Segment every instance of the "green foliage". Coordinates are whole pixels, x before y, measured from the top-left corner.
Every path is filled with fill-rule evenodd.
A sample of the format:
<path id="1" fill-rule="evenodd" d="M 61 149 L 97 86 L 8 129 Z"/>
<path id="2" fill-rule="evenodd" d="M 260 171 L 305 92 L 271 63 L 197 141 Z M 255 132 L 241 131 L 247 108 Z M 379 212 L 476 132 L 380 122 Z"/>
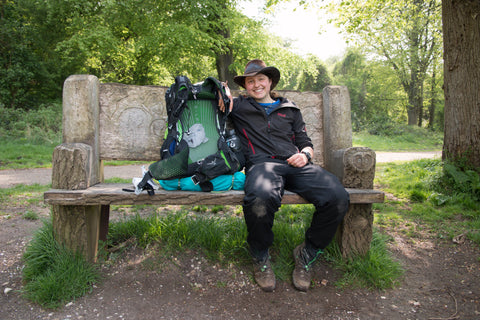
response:
<path id="1" fill-rule="evenodd" d="M 360 1 L 342 1 L 338 4 L 332 2 L 327 6 L 335 15 L 334 22 L 345 31 L 348 37 L 365 50 L 369 50 L 369 56 L 384 65 L 388 66 L 397 79 L 398 87 L 402 89 L 408 99 L 405 105 L 408 118 L 408 125 L 421 125 L 424 117 L 424 85 L 426 79 L 435 77 L 435 72 L 441 64 L 442 51 L 441 22 L 441 0 L 422 1 L 400 0 L 362 0 Z M 431 86 L 430 98 L 435 100 L 437 93 L 441 93 L 441 88 L 438 83 Z M 383 98 L 392 99 L 390 95 L 384 93 Z M 428 112 L 434 114 L 435 110 L 429 107 Z M 433 120 L 433 115 L 428 119 Z M 434 102 L 431 106 L 436 106 Z"/>
<path id="2" fill-rule="evenodd" d="M 405 220 L 411 220 L 415 223 L 429 226 L 420 228 L 415 232 L 425 232 L 429 230 L 437 237 L 452 238 L 460 234 L 465 234 L 473 241 L 478 243 L 479 233 L 480 214 L 479 180 L 478 174 L 472 171 L 466 172 L 459 169 L 448 163 L 444 163 L 439 160 L 418 160 L 404 163 L 393 163 L 377 166 L 376 183 L 382 189 L 395 195 L 399 199 L 395 201 L 388 201 L 379 211 L 377 218 L 381 220 L 383 225 L 394 216 L 401 222 L 395 223 L 399 231 L 399 224 L 405 224 Z M 408 205 L 408 210 L 404 209 Z"/>
<path id="3" fill-rule="evenodd" d="M 56 73 L 49 70 L 51 62 L 44 60 L 40 48 L 36 47 L 39 35 L 34 25 L 29 22 L 28 15 L 25 11 L 26 8 L 22 6 L 21 1 L 2 1 L 0 8 L 1 13 L 0 22 L 0 104 L 8 108 L 22 108 L 26 109 L 31 108 L 40 103 L 53 98 L 60 92 L 60 88 L 53 86 L 56 77 Z"/>
<path id="4" fill-rule="evenodd" d="M 57 102 L 44 105 L 40 105 L 37 109 L 33 110 L 13 109 L 0 106 L 0 137 L 4 138 L 6 137 L 18 139 L 23 138 L 33 143 L 58 143 L 62 129 L 62 106 L 60 102 Z"/>
<path id="5" fill-rule="evenodd" d="M 23 213 L 23 219 L 28 220 L 32 220 L 32 221 L 40 219 L 39 218 L 39 216 L 37 212 L 31 210 L 27 210 L 27 211 Z"/>
<path id="6" fill-rule="evenodd" d="M 443 174 L 438 177 L 437 183 L 433 183 L 437 192 L 442 192 L 450 196 L 454 196 L 472 200 L 480 203 L 480 177 L 479 173 L 473 170 L 463 170 L 451 163 L 446 162 L 443 167 Z"/>
<path id="7" fill-rule="evenodd" d="M 373 134 L 378 134 L 398 124 L 405 124 L 407 121 L 406 105 L 408 101 L 408 96 L 406 95 L 398 78 L 390 67 L 383 61 L 367 60 L 367 55 L 359 49 L 349 48 L 343 58 L 334 65 L 333 74 L 334 84 L 346 86 L 349 90 L 351 102 L 352 122 L 353 131 L 359 131 L 368 129 Z M 440 117 L 431 119 L 441 121 Z M 435 128 L 441 127 L 436 123 Z"/>
<path id="8" fill-rule="evenodd" d="M 327 69 L 320 60 L 316 57 L 311 55 L 307 59 L 306 63 L 311 67 L 303 69 L 299 75 L 297 88 L 296 89 L 300 91 L 312 91 L 321 92 L 324 87 L 331 84 L 331 80 Z"/>
<path id="9" fill-rule="evenodd" d="M 27 248 L 23 258 L 25 265 L 23 272 L 23 279 L 26 283 L 24 289 L 25 296 L 30 300 L 47 308 L 57 308 L 71 300 L 82 296 L 91 290 L 91 285 L 99 279 L 98 273 L 94 266 L 86 262 L 81 255 L 73 253 L 57 243 L 54 238 L 53 234 L 53 230 L 51 222 L 45 222 L 44 226 L 36 233 Z"/>
<path id="10" fill-rule="evenodd" d="M 224 76 L 223 71 L 242 74 L 245 63 L 252 58 L 261 58 L 282 70 L 282 79 L 278 89 L 321 90 L 324 84 L 329 82 L 325 67 L 310 58 L 305 59 L 289 51 L 288 43 L 270 33 L 265 27 L 265 21 L 254 21 L 241 14 L 236 8 L 238 1 L 234 0 L 183 1 L 177 0 L 158 1 L 154 0 L 103 1 L 95 2 L 88 1 L 18 0 L 2 2 L 2 27 L 0 33 L 1 52 L 0 62 L 4 68 L 0 69 L 0 105 L 11 108 L 37 109 L 42 103 L 60 97 L 63 80 L 71 74 L 86 73 L 96 75 L 103 82 L 116 82 L 141 85 L 153 84 L 169 86 L 178 74 L 188 75 L 194 82 L 203 80 L 206 76 Z M 219 62 L 226 57 L 228 62 L 223 66 Z"/>

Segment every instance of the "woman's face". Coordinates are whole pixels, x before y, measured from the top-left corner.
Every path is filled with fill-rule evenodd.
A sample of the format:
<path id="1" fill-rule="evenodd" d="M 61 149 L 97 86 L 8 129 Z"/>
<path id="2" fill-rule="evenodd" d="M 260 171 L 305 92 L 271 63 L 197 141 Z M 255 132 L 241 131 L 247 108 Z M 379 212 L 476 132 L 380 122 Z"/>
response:
<path id="1" fill-rule="evenodd" d="M 253 98 L 258 102 L 263 103 L 267 103 L 272 102 L 270 95 L 270 89 L 272 84 L 272 80 L 267 76 L 263 74 L 256 74 L 258 75 L 247 77 L 245 79 L 245 87 L 247 94 Z"/>

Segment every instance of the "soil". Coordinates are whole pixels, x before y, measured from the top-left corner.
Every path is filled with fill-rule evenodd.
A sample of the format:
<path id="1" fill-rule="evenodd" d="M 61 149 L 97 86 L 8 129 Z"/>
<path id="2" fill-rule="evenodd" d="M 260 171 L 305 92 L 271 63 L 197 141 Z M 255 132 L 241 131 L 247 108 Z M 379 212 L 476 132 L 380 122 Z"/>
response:
<path id="1" fill-rule="evenodd" d="M 318 262 L 314 271 L 314 286 L 305 294 L 294 289 L 290 280 L 278 281 L 276 290 L 271 293 L 261 292 L 252 279 L 252 269 L 248 266 L 223 266 L 212 264 L 195 251 L 189 251 L 177 256 L 165 256 L 156 246 L 144 249 L 133 246 L 122 252 L 117 258 L 101 264 L 102 281 L 93 286 L 90 294 L 66 304 L 57 310 L 46 310 L 26 300 L 22 294 L 22 255 L 33 234 L 42 224 L 41 220 L 25 220 L 22 215 L 27 210 L 36 212 L 42 217 L 48 217 L 50 208 L 42 203 L 19 199 L 5 203 L 0 210 L 0 319 L 221 319 L 432 319 L 480 319 L 480 248 L 461 237 L 452 240 L 442 240 L 425 233 L 407 237 L 400 228 L 382 230 L 394 239 L 390 246 L 390 250 L 406 271 L 398 286 L 384 291 L 353 288 L 340 289 L 334 285 L 341 274 L 325 261 Z"/>

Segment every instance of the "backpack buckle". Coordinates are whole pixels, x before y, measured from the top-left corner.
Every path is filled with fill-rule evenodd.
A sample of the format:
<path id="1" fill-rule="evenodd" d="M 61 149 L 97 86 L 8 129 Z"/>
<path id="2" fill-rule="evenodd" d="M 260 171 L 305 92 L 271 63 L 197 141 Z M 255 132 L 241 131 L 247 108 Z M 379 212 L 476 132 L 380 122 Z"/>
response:
<path id="1" fill-rule="evenodd" d="M 194 184 L 194 185 L 198 185 L 200 182 L 199 176 L 198 178 L 197 175 L 193 175 L 192 177 L 191 175 L 191 179 Z"/>

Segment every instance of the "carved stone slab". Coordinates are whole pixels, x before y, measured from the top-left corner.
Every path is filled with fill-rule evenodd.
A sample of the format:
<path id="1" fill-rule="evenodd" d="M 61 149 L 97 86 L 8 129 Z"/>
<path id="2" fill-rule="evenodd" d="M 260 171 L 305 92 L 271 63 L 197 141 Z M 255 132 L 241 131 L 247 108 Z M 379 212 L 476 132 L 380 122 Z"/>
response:
<path id="1" fill-rule="evenodd" d="M 159 152 L 165 131 L 167 118 L 164 96 L 167 88 L 159 86 L 138 86 L 109 83 L 100 85 L 100 137 L 100 158 L 105 160 L 114 159 L 142 160 L 155 161 L 159 159 Z M 302 112 L 306 125 L 307 131 L 313 142 L 315 151 L 315 163 L 323 166 L 323 113 L 322 94 L 313 92 L 279 91 L 281 95 L 295 102 Z M 240 92 L 232 92 L 235 97 Z"/>
<path id="2" fill-rule="evenodd" d="M 167 88 L 158 86 L 139 86 L 118 84 L 100 84 L 100 159 L 120 159 L 157 161 L 160 157 L 159 152 L 165 130 L 166 120 L 166 113 L 164 96 Z"/>

